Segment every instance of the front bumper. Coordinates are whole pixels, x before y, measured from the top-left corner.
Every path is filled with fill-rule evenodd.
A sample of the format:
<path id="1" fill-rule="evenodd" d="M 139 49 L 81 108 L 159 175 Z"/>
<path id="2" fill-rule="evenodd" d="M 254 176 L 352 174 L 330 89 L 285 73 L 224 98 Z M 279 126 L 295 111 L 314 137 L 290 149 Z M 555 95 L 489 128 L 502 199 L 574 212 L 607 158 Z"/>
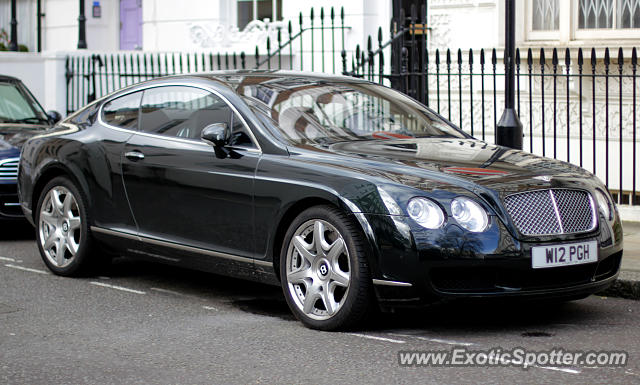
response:
<path id="1" fill-rule="evenodd" d="M 487 232 L 473 235 L 465 234 L 457 227 L 427 232 L 412 228 L 409 236 L 401 242 L 402 231 L 390 232 L 391 222 L 379 216 L 371 216 L 369 223 L 376 239 L 374 263 L 374 287 L 381 307 L 388 308 L 424 305 L 445 300 L 460 298 L 505 298 L 514 297 L 525 299 L 574 298 L 602 291 L 612 284 L 619 272 L 623 249 L 621 224 L 617 221 L 611 224 L 603 223 L 592 233 L 570 238 L 524 242 L 516 239 L 496 220 Z M 595 240 L 599 243 L 597 262 L 578 265 L 538 269 L 531 268 L 531 248 L 535 246 L 563 243 L 585 242 Z M 400 219 L 394 218 L 396 224 Z"/>
<path id="2" fill-rule="evenodd" d="M 0 183 L 0 220 L 20 220 L 24 219 L 24 215 L 20 206 L 16 182 L 12 183 Z"/>

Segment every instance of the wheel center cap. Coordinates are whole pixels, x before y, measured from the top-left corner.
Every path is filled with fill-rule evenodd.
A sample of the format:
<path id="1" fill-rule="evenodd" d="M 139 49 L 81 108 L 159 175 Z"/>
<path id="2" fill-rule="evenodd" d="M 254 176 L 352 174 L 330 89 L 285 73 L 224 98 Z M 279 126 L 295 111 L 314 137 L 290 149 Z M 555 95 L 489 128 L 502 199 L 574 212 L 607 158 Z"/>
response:
<path id="1" fill-rule="evenodd" d="M 67 222 L 63 222 L 62 226 L 62 230 L 65 232 L 67 232 L 69 230 L 69 226 Z"/>
<path id="2" fill-rule="evenodd" d="M 321 277 L 323 277 L 323 278 L 327 276 L 329 272 L 329 267 L 326 261 L 322 261 L 324 262 L 321 262 L 318 268 L 318 271 Z"/>

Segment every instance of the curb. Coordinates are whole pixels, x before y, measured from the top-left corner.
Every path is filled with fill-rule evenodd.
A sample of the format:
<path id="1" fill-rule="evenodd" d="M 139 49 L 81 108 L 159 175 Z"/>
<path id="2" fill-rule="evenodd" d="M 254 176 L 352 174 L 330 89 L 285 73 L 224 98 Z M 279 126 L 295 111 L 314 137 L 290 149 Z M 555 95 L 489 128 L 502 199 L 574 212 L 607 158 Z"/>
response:
<path id="1" fill-rule="evenodd" d="M 597 295 L 604 296 L 613 297 L 636 300 L 640 300 L 640 272 L 621 271 L 618 279 L 607 289 L 601 292 L 597 293 Z"/>

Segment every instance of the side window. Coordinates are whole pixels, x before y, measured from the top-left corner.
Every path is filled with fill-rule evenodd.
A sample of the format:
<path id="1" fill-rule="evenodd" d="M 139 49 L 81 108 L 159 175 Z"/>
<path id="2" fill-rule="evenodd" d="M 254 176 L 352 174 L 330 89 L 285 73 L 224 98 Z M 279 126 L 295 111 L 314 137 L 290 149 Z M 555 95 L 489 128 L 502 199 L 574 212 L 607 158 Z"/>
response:
<path id="1" fill-rule="evenodd" d="M 104 105 L 102 112 L 103 116 L 102 117 L 103 121 L 113 126 L 130 129 L 137 130 L 139 109 L 142 93 L 143 92 L 136 92 L 111 100 Z"/>
<path id="2" fill-rule="evenodd" d="M 231 146 L 242 147 L 254 148 L 256 147 L 249 135 L 245 126 L 242 121 L 238 115 L 234 113 L 232 116 L 231 134 L 230 143 Z"/>
<path id="3" fill-rule="evenodd" d="M 195 88 L 176 86 L 167 86 L 145 90 L 141 108 L 141 130 L 146 132 L 189 139 L 199 139 L 202 129 L 211 123 L 225 123 L 231 127 L 232 110 L 223 100 L 207 91 Z"/>

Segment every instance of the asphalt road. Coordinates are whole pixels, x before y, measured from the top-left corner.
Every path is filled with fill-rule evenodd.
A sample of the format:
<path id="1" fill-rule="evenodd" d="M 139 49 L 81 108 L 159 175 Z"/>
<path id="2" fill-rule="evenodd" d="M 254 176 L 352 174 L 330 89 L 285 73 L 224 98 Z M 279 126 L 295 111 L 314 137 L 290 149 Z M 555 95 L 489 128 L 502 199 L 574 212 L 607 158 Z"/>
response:
<path id="1" fill-rule="evenodd" d="M 640 383 L 640 302 L 595 296 L 578 302 L 556 305 L 462 303 L 443 305 L 426 310 L 379 316 L 364 329 L 348 333 L 328 333 L 306 329 L 290 315 L 279 288 L 120 258 L 100 277 L 76 279 L 58 277 L 48 273 L 39 256 L 30 227 L 10 226 L 3 229 L 0 241 L 0 383 L 19 384 L 45 384 L 230 383 L 506 383 L 625 384 Z M 398 351 L 449 350 L 463 347 L 474 350 L 519 347 L 539 351 L 560 347 L 568 351 L 616 350 L 630 353 L 627 367 L 603 368 L 580 366 L 557 367 L 541 365 L 524 370 L 518 367 L 401 367 L 398 363 Z"/>

